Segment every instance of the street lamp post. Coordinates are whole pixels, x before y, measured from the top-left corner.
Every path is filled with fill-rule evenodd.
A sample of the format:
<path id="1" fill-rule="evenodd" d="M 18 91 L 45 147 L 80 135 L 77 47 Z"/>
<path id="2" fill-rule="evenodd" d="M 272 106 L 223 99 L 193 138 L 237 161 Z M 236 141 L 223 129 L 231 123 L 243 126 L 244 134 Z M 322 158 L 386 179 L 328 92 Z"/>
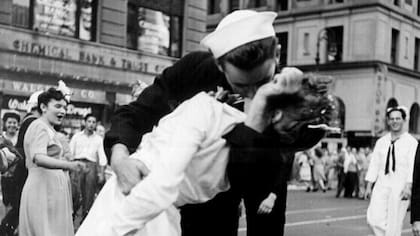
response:
<path id="1" fill-rule="evenodd" d="M 322 28 L 318 33 L 317 35 L 316 52 L 315 63 L 316 61 L 316 71 L 320 70 L 319 69 L 320 58 L 319 51 L 320 45 L 320 41 L 323 39 L 327 40 L 328 38 L 328 33 L 327 35 L 328 30 L 326 28 Z"/>

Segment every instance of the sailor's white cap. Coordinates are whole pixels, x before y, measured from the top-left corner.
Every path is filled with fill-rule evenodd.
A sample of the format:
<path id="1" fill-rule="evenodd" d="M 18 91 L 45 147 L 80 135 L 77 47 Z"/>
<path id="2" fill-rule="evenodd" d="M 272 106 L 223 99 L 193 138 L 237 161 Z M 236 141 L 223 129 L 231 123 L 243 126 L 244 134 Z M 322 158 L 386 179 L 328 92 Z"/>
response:
<path id="1" fill-rule="evenodd" d="M 275 36 L 275 31 L 273 25 L 273 23 L 278 13 L 267 11 L 263 12 L 259 12 L 251 10 L 236 10 L 222 19 L 214 31 L 202 39 L 201 44 L 209 48 L 213 54 L 215 58 L 219 58 L 228 52 L 238 47 L 251 42 L 269 37 Z"/>

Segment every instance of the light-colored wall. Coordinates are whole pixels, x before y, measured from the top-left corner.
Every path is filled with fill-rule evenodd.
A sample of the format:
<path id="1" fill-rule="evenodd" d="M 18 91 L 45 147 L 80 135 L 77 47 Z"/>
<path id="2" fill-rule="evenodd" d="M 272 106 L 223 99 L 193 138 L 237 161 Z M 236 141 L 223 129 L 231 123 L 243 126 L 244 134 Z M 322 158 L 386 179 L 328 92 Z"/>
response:
<path id="1" fill-rule="evenodd" d="M 183 33 L 183 55 L 188 53 L 200 49 L 204 50 L 200 45 L 200 41 L 206 33 L 207 8 L 207 0 L 185 0 L 184 20 Z"/>
<path id="2" fill-rule="evenodd" d="M 384 81 L 383 90 L 379 91 L 376 85 L 377 81 L 377 73 L 374 67 L 367 68 L 333 71 L 325 71 L 320 73 L 330 75 L 335 78 L 335 82 L 332 93 L 342 99 L 345 105 L 345 131 L 372 131 L 374 128 L 375 110 L 385 111 L 387 102 L 392 98 L 395 98 L 399 104 L 405 106 L 409 110 L 414 103 L 420 103 L 420 80 L 403 74 L 392 71 L 388 71 L 384 72 L 386 77 Z M 375 101 L 378 91 L 382 94 L 384 101 L 383 103 L 376 104 Z M 408 129 L 408 121 L 405 128 Z"/>
<path id="3" fill-rule="evenodd" d="M 326 72 L 322 72 L 322 74 L 327 74 L 333 76 L 335 79 L 335 83 L 332 93 L 342 99 L 345 105 L 345 131 L 364 131 L 372 129 L 374 104 L 374 73 L 373 68 L 367 68 L 365 69 L 356 69 Z"/>
<path id="4" fill-rule="evenodd" d="M 398 44 L 397 65 L 409 69 L 414 69 L 414 53 L 415 37 L 420 38 L 420 23 L 409 21 L 407 19 L 394 14 L 389 14 L 383 11 L 379 8 L 371 8 L 375 11 L 357 10 L 350 12 L 344 11 L 340 13 L 318 16 L 313 15 L 296 18 L 288 18 L 280 19 L 275 22 L 275 28 L 277 32 L 283 32 L 287 31 L 289 33 L 288 58 L 288 63 L 296 65 L 314 64 L 317 50 L 316 45 L 319 32 L 326 27 L 343 26 L 343 49 L 342 62 L 370 61 L 375 60 L 391 63 L 391 31 L 394 28 L 400 31 L 400 35 Z M 319 48 L 321 64 L 326 62 L 325 54 L 326 40 L 321 39 Z M 304 43 L 304 37 L 305 33 L 309 33 L 309 43 L 306 50 Z"/>
<path id="5" fill-rule="evenodd" d="M 397 100 L 399 105 L 403 105 L 409 109 L 414 102 L 420 103 L 420 98 L 418 95 L 420 91 L 420 80 L 418 79 L 412 78 L 408 76 L 397 73 L 391 71 L 388 74 L 388 84 L 387 89 L 388 99 L 393 98 Z"/>

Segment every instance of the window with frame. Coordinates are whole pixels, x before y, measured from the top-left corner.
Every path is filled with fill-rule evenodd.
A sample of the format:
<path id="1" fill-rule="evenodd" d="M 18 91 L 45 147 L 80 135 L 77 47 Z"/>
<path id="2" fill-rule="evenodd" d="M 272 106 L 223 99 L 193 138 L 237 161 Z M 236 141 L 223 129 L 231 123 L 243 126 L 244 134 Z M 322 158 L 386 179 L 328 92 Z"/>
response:
<path id="1" fill-rule="evenodd" d="M 304 33 L 303 42 L 303 55 L 307 56 L 310 55 L 309 45 L 310 39 L 310 34 L 307 32 Z"/>
<path id="2" fill-rule="evenodd" d="M 342 60 L 343 48 L 343 26 L 338 26 L 336 27 L 330 27 L 326 29 L 327 35 L 327 57 L 326 57 L 328 62 L 341 62 Z"/>
<path id="3" fill-rule="evenodd" d="M 30 9 L 31 3 L 30 5 L 30 0 L 13 0 L 12 3 L 12 25 L 18 27 L 25 28 L 29 28 L 30 24 Z"/>
<path id="4" fill-rule="evenodd" d="M 12 0 L 12 25 L 16 27 L 33 29 L 33 30 L 47 34 L 59 35 L 72 37 L 90 41 L 94 41 L 96 37 L 96 20 L 97 0 Z"/>
<path id="5" fill-rule="evenodd" d="M 399 37 L 399 30 L 395 29 L 392 29 L 391 36 L 391 63 L 393 64 L 397 64 L 398 62 L 398 51 Z"/>
<path id="6" fill-rule="evenodd" d="M 418 134 L 420 132 L 419 127 L 420 129 L 419 123 L 420 125 L 420 116 L 419 118 L 420 112 L 420 107 L 418 103 L 413 103 L 410 109 L 409 120 L 409 132 L 412 133 Z"/>
<path id="7" fill-rule="evenodd" d="M 249 0 L 248 3 L 248 8 L 256 8 L 260 7 L 265 6 L 267 5 L 267 1 L 265 0 Z"/>
<path id="8" fill-rule="evenodd" d="M 220 6 L 221 0 L 208 0 L 207 2 L 208 4 L 207 9 L 207 13 L 210 14 L 216 14 L 221 12 Z"/>
<path id="9" fill-rule="evenodd" d="M 329 0 L 328 3 L 329 4 L 342 3 L 345 1 L 343 0 Z"/>
<path id="10" fill-rule="evenodd" d="M 96 22 L 97 0 L 32 0 L 29 7 L 31 15 L 29 24 L 31 28 L 39 32 L 58 35 L 67 36 L 89 41 L 94 41 L 96 37 Z"/>
<path id="11" fill-rule="evenodd" d="M 288 9 L 288 1 L 290 0 L 277 0 L 277 10 L 282 11 L 287 11 Z"/>
<path id="12" fill-rule="evenodd" d="M 414 58 L 414 70 L 419 71 L 420 71 L 419 59 L 420 59 L 419 57 L 420 53 L 420 39 L 416 37 L 415 39 L 415 43 Z"/>
<path id="13" fill-rule="evenodd" d="M 143 51 L 161 55 L 176 57 L 180 57 L 181 53 L 181 47 L 182 23 L 181 16 L 173 14 L 172 15 L 165 12 L 148 8 L 129 2 L 128 6 L 127 23 L 127 47 L 131 49 Z"/>
<path id="14" fill-rule="evenodd" d="M 278 42 L 281 46 L 280 51 L 280 57 L 279 66 L 285 66 L 287 65 L 287 61 L 288 41 L 288 32 L 282 32 L 276 34 L 278 41 Z"/>
<path id="15" fill-rule="evenodd" d="M 239 8 L 239 0 L 229 0 L 229 12 L 231 12 L 235 10 L 238 10 Z"/>
<path id="16" fill-rule="evenodd" d="M 420 1 L 418 0 L 417 3 L 417 15 L 420 16 Z"/>

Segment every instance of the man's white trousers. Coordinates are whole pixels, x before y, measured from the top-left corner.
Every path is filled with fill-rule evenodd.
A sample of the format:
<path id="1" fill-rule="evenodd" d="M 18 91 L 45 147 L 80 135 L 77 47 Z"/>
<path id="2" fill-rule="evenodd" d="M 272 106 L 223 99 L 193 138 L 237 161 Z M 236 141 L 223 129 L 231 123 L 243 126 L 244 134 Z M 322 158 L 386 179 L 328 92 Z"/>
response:
<path id="1" fill-rule="evenodd" d="M 392 186 L 386 186 L 378 184 L 373 189 L 369 206 L 367 210 L 367 221 L 376 236 L 400 236 L 401 234 L 402 226 L 404 218 L 407 212 L 407 209 L 409 205 L 409 200 L 402 200 L 400 195 L 402 190 L 404 186 L 400 184 Z"/>

